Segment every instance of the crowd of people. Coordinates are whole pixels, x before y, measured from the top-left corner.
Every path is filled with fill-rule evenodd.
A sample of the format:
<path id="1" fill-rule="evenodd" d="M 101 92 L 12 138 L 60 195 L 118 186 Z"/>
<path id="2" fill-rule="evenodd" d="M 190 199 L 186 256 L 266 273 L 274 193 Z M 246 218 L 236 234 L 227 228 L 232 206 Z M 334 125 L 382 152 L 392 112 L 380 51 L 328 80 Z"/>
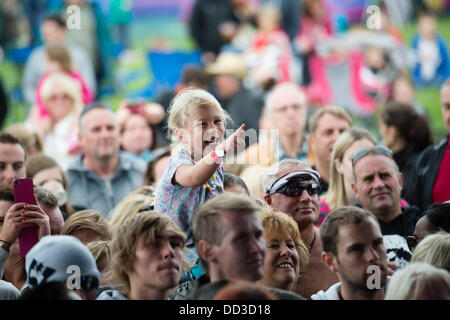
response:
<path id="1" fill-rule="evenodd" d="M 24 123 L 16 123 L 0 131 L 0 300 L 243 300 L 450 300 L 450 67 L 445 40 L 437 34 L 435 17 L 428 13 L 420 14 L 415 41 L 409 52 L 384 11 L 381 30 L 349 32 L 339 42 L 322 0 L 291 1 L 196 0 L 191 17 L 192 36 L 202 51 L 203 66 L 187 66 L 177 87 L 162 93 L 152 101 L 124 99 L 117 108 L 99 99 L 97 89 L 106 60 L 90 45 L 76 45 L 68 34 L 64 17 L 53 13 L 42 18 L 41 35 L 45 45 L 35 48 L 24 68 L 23 91 L 31 109 Z M 414 96 L 415 86 L 438 86 L 442 115 L 447 135 L 435 142 L 427 113 Z M 334 87 L 334 99 L 327 69 L 329 58 L 359 64 L 352 86 Z M 33 203 L 16 202 L 16 181 L 32 178 L 35 198 Z M 363 114 L 377 125 L 381 139 L 355 121 Z M 77 4 L 85 8 L 85 16 L 93 18 L 95 6 L 86 1 L 64 1 L 64 5 Z M 26 253 L 22 239 L 33 232 L 36 241 Z M 353 71 L 343 72 L 341 82 Z M 409 65 L 409 53 L 417 58 Z"/>

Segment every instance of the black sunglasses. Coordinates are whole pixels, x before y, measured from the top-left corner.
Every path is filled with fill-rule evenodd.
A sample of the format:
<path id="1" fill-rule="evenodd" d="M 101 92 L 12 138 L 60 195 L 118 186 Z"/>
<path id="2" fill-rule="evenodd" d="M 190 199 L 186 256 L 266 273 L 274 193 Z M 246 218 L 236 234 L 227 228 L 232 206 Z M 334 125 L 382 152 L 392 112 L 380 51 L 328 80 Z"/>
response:
<path id="1" fill-rule="evenodd" d="M 375 152 L 373 153 L 384 155 L 389 157 L 392 158 L 392 151 L 388 148 L 382 145 L 376 145 L 372 147 L 367 147 L 360 149 L 352 155 L 352 163 L 353 165 L 359 160 L 365 156 L 371 151 Z"/>
<path id="2" fill-rule="evenodd" d="M 306 185 L 299 182 L 291 182 L 287 184 L 286 184 L 276 191 L 276 193 L 280 193 L 289 197 L 292 197 L 301 196 L 304 190 L 306 190 L 309 196 L 312 196 L 320 193 L 320 186 L 318 183 L 314 183 L 308 184 Z"/>
<path id="3" fill-rule="evenodd" d="M 97 278 L 92 276 L 82 276 L 81 278 L 80 285 L 83 290 L 84 291 L 86 292 L 91 290 L 96 289 L 99 287 L 99 282 Z"/>

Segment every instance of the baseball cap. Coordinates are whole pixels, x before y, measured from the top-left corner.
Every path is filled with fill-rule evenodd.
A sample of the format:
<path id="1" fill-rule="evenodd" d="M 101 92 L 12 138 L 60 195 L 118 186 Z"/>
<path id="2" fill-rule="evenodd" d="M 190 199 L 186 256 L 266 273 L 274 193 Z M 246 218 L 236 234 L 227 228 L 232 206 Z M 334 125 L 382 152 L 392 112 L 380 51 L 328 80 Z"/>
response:
<path id="1" fill-rule="evenodd" d="M 30 287 L 34 287 L 44 283 L 53 282 L 66 282 L 69 277 L 75 274 L 76 270 L 79 270 L 80 274 L 81 287 L 87 291 L 99 285 L 100 281 L 100 274 L 94 258 L 92 254 L 80 240 L 72 236 L 64 235 L 49 235 L 42 238 L 27 254 L 25 260 L 25 268 L 27 275 L 27 282 Z"/>

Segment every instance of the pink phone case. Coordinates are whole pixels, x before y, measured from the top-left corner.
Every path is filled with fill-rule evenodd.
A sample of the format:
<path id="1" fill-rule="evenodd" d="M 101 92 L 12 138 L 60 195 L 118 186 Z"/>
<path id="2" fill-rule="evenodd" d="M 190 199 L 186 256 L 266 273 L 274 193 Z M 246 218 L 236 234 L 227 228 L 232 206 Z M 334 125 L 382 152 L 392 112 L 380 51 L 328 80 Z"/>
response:
<path id="1" fill-rule="evenodd" d="M 35 201 L 33 187 L 33 183 L 32 179 L 27 178 L 25 179 L 15 179 L 13 184 L 14 188 L 15 203 L 24 202 L 28 204 L 36 204 Z M 22 229 L 19 233 L 18 238 L 20 255 L 24 258 L 28 252 L 38 241 L 38 227 L 29 227 Z"/>

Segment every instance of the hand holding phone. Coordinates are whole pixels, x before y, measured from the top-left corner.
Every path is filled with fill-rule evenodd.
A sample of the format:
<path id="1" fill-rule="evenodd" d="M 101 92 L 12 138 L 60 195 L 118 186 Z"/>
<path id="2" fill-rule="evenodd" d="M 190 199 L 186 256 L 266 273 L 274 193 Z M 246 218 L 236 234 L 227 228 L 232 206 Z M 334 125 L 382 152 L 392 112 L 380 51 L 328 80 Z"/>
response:
<path id="1" fill-rule="evenodd" d="M 25 203 L 24 208 L 28 205 L 37 205 L 35 198 L 32 179 L 27 178 L 25 179 L 15 179 L 13 183 L 14 189 L 15 204 L 21 203 Z M 28 252 L 38 241 L 38 229 L 39 229 L 37 225 L 33 225 L 22 228 L 18 235 L 19 249 L 21 257 L 25 258 L 25 257 Z M 23 215 L 25 211 L 22 208 L 22 223 L 23 221 Z"/>

